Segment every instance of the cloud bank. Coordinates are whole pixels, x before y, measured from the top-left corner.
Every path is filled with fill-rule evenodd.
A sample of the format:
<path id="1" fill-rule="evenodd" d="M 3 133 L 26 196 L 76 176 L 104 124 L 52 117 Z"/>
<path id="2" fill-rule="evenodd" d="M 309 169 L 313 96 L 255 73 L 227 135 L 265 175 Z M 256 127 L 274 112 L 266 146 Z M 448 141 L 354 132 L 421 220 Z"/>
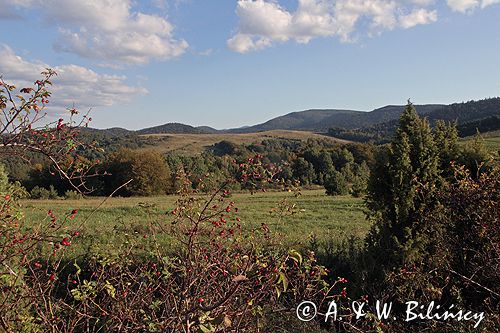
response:
<path id="1" fill-rule="evenodd" d="M 5 8 L 5 12 L 12 16 L 14 11 L 31 10 L 41 13 L 46 22 L 57 27 L 59 32 L 59 39 L 54 46 L 57 51 L 74 53 L 83 57 L 97 59 L 107 62 L 117 62 L 127 64 L 145 64 L 153 60 L 164 60 L 180 56 L 188 47 L 188 43 L 184 40 L 175 38 L 173 25 L 163 17 L 144 13 L 132 10 L 133 1 L 129 0 L 17 0 L 10 1 L 0 0 L 0 7 Z"/>
<path id="2" fill-rule="evenodd" d="M 54 85 L 51 89 L 53 95 L 50 99 L 50 108 L 59 113 L 69 107 L 75 106 L 78 109 L 85 111 L 90 108 L 123 104 L 137 96 L 146 94 L 147 90 L 141 87 L 129 85 L 126 76 L 99 74 L 90 69 L 78 65 L 70 64 L 55 66 L 51 66 L 42 62 L 26 60 L 19 56 L 9 47 L 5 45 L 0 45 L 0 70 L 6 82 L 13 83 L 20 88 L 25 86 L 31 87 L 36 79 L 41 78 L 38 73 L 42 72 L 45 68 L 51 67 L 59 74 L 52 80 Z"/>
<path id="3" fill-rule="evenodd" d="M 239 18 L 239 23 L 236 33 L 226 42 L 229 49 L 241 53 L 264 49 L 278 43 L 293 41 L 300 43 L 307 43 L 314 38 L 327 37 L 337 37 L 343 42 L 351 42 L 356 40 L 359 35 L 366 34 L 370 36 L 376 35 L 382 32 L 399 28 L 408 29 L 420 25 L 429 24 L 438 21 L 438 10 L 431 8 L 435 5 L 434 0 L 404 0 L 400 1 L 388 0 L 298 0 L 298 5 L 295 11 L 288 10 L 276 0 L 237 0 L 236 13 Z M 480 6 L 484 8 L 495 3 L 500 3 L 500 0 L 448 0 L 447 4 L 453 11 L 466 12 Z"/>

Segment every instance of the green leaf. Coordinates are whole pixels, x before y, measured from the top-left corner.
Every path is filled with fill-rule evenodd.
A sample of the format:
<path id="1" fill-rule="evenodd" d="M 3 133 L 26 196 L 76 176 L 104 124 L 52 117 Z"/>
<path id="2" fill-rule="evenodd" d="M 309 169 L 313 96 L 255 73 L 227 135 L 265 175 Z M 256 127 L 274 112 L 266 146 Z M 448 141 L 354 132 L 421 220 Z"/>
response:
<path id="1" fill-rule="evenodd" d="M 206 333 L 215 332 L 215 328 L 210 324 L 205 324 L 207 325 L 200 324 L 200 330 L 204 333 Z"/>
<path id="2" fill-rule="evenodd" d="M 286 276 L 283 272 L 280 272 L 279 274 L 278 285 L 281 282 L 283 286 L 283 291 L 287 291 L 289 282 L 288 283 L 288 278 Z"/>
<path id="3" fill-rule="evenodd" d="M 113 298 L 115 298 L 116 293 L 116 289 L 114 287 L 110 282 L 106 280 L 106 284 L 104 286 L 108 294 L 109 295 Z"/>
<path id="4" fill-rule="evenodd" d="M 302 255 L 297 251 L 293 249 L 291 249 L 288 254 L 290 257 L 291 258 L 300 264 L 302 264 L 302 259 L 303 261 Z"/>
<path id="5" fill-rule="evenodd" d="M 73 264 L 76 269 L 77 269 L 76 274 L 77 276 L 81 274 L 81 269 L 77 263 L 75 259 L 75 261 L 74 264 Z"/>

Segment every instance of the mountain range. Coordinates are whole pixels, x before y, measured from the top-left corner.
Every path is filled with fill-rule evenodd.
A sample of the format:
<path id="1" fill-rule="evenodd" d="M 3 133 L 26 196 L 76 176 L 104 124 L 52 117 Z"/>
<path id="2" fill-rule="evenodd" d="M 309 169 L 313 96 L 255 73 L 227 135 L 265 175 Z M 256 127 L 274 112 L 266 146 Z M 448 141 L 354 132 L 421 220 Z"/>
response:
<path id="1" fill-rule="evenodd" d="M 136 131 L 132 131 L 120 128 L 112 128 L 104 130 L 91 129 L 107 136 L 122 136 L 134 134 L 140 135 L 163 134 L 182 134 L 251 133 L 274 130 L 295 130 L 317 132 L 355 141 L 382 141 L 388 138 L 394 131 L 397 126 L 399 117 L 404 110 L 405 105 L 388 105 L 368 112 L 363 111 L 336 109 L 315 109 L 289 113 L 256 125 L 224 130 L 219 130 L 206 126 L 193 127 L 189 125 L 177 123 L 169 123 Z M 451 104 L 450 105 L 434 104 L 415 105 L 417 112 L 429 119 L 432 124 L 439 119 L 451 122 L 456 122 L 459 132 L 462 136 L 473 134 L 478 130 L 482 132 L 493 131 L 500 129 L 500 97 Z"/>

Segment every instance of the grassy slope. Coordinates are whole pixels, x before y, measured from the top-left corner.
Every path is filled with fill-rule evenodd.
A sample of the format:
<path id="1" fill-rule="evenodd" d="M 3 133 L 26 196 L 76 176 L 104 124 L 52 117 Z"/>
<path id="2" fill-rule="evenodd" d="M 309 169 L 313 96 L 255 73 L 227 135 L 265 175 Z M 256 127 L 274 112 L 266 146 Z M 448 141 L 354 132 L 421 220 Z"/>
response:
<path id="1" fill-rule="evenodd" d="M 236 134 L 229 133 L 223 134 L 162 134 L 146 135 L 149 137 L 161 139 L 156 145 L 146 149 L 156 149 L 162 152 L 172 152 L 191 155 L 203 152 L 207 147 L 219 142 L 225 140 L 238 144 L 246 144 L 259 143 L 266 139 L 275 138 L 295 139 L 304 141 L 311 138 L 328 140 L 334 142 L 349 142 L 347 141 L 334 138 L 310 132 L 304 131 L 275 130 L 256 133 Z"/>
<path id="2" fill-rule="evenodd" d="M 482 136 L 485 142 L 485 144 L 489 151 L 496 152 L 500 151 L 500 131 L 492 131 L 494 132 L 490 132 L 483 134 L 482 135 Z"/>
<path id="3" fill-rule="evenodd" d="M 364 207 L 362 200 L 348 196 L 340 197 L 325 196 L 324 190 L 305 190 L 297 199 L 290 193 L 277 192 L 250 194 L 234 194 L 233 199 L 239 209 L 239 215 L 244 227 L 258 227 L 263 223 L 269 224 L 271 230 L 280 234 L 279 238 L 287 246 L 301 247 L 307 245 L 309 237 L 313 232 L 319 240 L 336 239 L 351 235 L 362 236 L 368 231 L 369 223 L 365 220 L 363 211 Z M 171 210 L 175 204 L 176 196 L 164 196 L 148 198 L 112 198 L 104 203 L 100 209 L 88 218 L 92 211 L 102 202 L 103 198 L 93 198 L 81 200 L 62 200 L 58 201 L 40 200 L 27 200 L 23 202 L 28 221 L 39 221 L 46 217 L 47 210 L 52 209 L 61 218 L 73 209 L 79 209 L 78 217 L 68 223 L 73 230 L 75 225 L 87 219 L 82 236 L 71 250 L 81 254 L 86 252 L 88 247 L 103 253 L 112 252 L 122 246 L 126 247 L 128 242 L 136 241 L 148 249 L 150 238 L 144 238 L 150 221 L 157 221 L 168 228 L 172 219 L 166 212 Z M 278 206 L 279 202 L 285 198 L 291 203 L 296 203 L 299 213 L 284 218 L 280 221 L 276 216 L 270 213 L 271 209 Z M 155 208 L 150 215 L 138 205 L 142 203 L 154 204 Z M 167 236 L 160 240 L 166 247 L 174 241 Z"/>
<path id="4" fill-rule="evenodd" d="M 481 135 L 481 136 L 487 149 L 495 159 L 497 162 L 500 161 L 500 131 L 494 131 L 482 134 Z M 464 145 L 469 141 L 470 141 L 474 140 L 474 136 L 471 136 L 460 139 L 459 143 L 463 145 Z"/>

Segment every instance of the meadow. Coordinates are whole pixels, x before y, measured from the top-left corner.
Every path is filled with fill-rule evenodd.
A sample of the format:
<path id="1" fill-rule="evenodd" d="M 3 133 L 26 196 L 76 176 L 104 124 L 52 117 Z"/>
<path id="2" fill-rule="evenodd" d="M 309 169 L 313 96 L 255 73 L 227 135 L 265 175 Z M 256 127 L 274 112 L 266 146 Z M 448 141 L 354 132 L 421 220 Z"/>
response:
<path id="1" fill-rule="evenodd" d="M 500 131 L 493 131 L 495 132 L 491 132 L 483 134 L 482 135 L 483 139 L 486 147 L 489 151 L 498 153 L 500 150 Z"/>
<path id="2" fill-rule="evenodd" d="M 142 135 L 140 136 L 152 140 L 153 144 L 149 145 L 143 149 L 151 149 L 156 150 L 162 153 L 172 153 L 190 156 L 200 154 L 205 151 L 209 147 L 222 141 L 228 141 L 240 145 L 260 144 L 263 140 L 274 139 L 284 139 L 301 141 L 305 141 L 312 139 L 325 140 L 330 143 L 347 143 L 350 141 L 335 138 L 328 136 L 308 131 L 284 130 L 271 130 L 267 131 L 254 133 L 228 133 L 206 134 L 154 134 Z"/>
<path id="3" fill-rule="evenodd" d="M 177 195 L 151 197 L 132 197 L 128 198 L 114 197 L 108 199 L 101 197 L 94 197 L 75 200 L 26 200 L 22 202 L 26 223 L 50 223 L 47 213 L 51 209 L 59 219 L 67 219 L 67 230 L 61 230 L 61 235 L 70 234 L 76 230 L 81 230 L 81 236 L 76 239 L 77 244 L 69 249 L 70 254 L 80 255 L 89 252 L 107 254 L 117 253 L 133 244 L 142 251 L 151 251 L 153 242 L 149 234 L 150 227 L 157 227 L 167 230 L 171 227 L 172 218 L 171 211 L 176 205 Z M 369 223 L 365 218 L 363 200 L 349 196 L 326 196 L 324 189 L 318 190 L 302 190 L 298 196 L 294 193 L 282 192 L 235 193 L 230 196 L 235 203 L 242 226 L 248 230 L 260 227 L 264 222 L 281 242 L 280 246 L 298 248 L 308 247 L 311 242 L 338 242 L 351 236 L 363 237 L 369 229 Z M 157 239 L 161 245 L 171 249 L 175 245 L 175 239 L 170 238 L 168 231 Z M 70 213 L 75 209 L 79 211 L 74 219 L 69 219 Z"/>
<path id="4" fill-rule="evenodd" d="M 500 130 L 489 132 L 482 134 L 481 135 L 481 140 L 487 150 L 498 160 L 500 152 Z M 471 142 L 474 140 L 474 136 L 470 136 L 468 137 L 462 138 L 458 141 L 461 145 L 465 145 L 467 142 Z"/>

